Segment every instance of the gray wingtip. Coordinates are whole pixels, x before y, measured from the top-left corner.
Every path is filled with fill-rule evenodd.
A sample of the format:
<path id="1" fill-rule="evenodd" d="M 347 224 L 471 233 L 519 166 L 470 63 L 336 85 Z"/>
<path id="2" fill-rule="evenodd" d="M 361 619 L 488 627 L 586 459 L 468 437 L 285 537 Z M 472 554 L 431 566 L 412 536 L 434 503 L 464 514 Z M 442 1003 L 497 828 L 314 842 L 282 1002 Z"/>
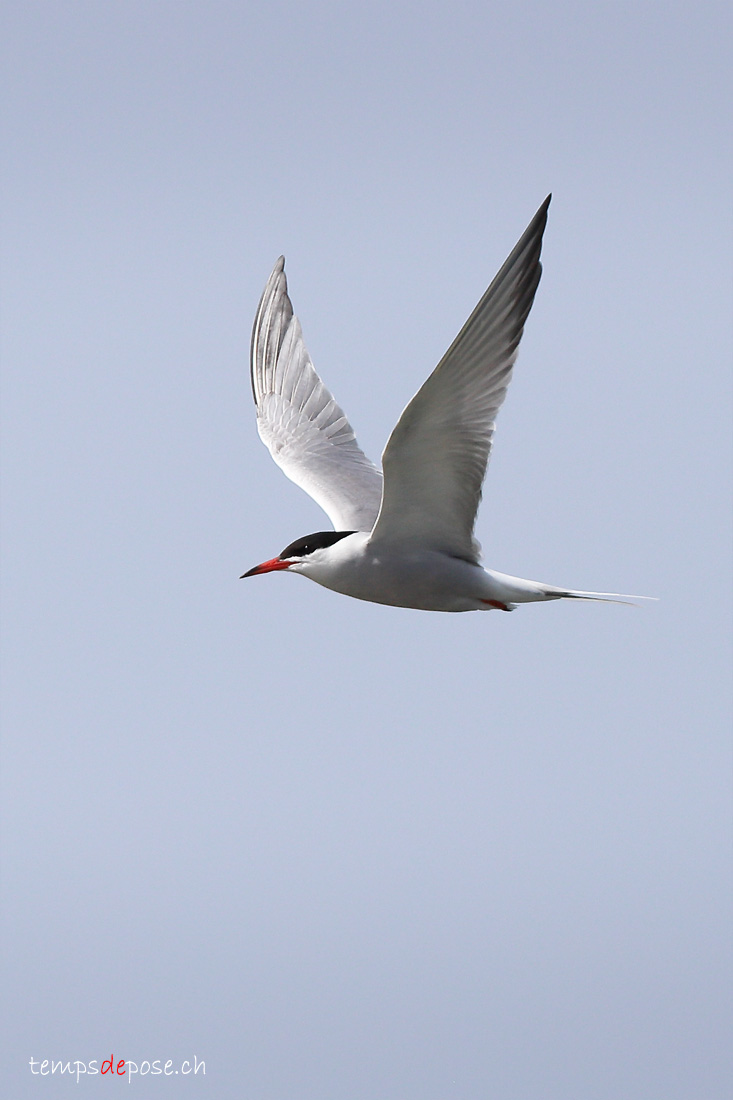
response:
<path id="1" fill-rule="evenodd" d="M 529 233 L 539 230 L 543 231 L 547 221 L 548 210 L 552 199 L 552 193 L 550 193 L 539 207 L 527 231 Z"/>
<path id="2" fill-rule="evenodd" d="M 552 198 L 552 193 L 550 193 L 539 207 L 523 236 L 522 241 L 537 235 L 542 236 L 547 223 L 548 211 Z"/>

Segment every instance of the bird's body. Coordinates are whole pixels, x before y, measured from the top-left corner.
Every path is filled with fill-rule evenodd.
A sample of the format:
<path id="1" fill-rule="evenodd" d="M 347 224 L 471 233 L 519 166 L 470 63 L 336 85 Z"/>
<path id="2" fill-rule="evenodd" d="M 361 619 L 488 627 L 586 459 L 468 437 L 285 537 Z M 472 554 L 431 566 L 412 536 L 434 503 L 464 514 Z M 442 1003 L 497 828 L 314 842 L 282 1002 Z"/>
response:
<path id="1" fill-rule="evenodd" d="M 360 450 L 348 420 L 314 370 L 288 296 L 282 256 L 274 268 L 258 308 L 252 335 L 251 374 L 260 434 L 280 468 L 323 507 L 336 529 L 299 538 L 279 555 L 244 573 L 244 577 L 280 570 L 300 573 L 332 590 L 366 601 L 429 611 L 512 610 L 517 604 L 565 598 L 615 600 L 615 594 L 579 592 L 514 577 L 482 568 L 473 530 L 494 431 L 494 419 L 505 396 L 523 329 L 541 274 L 539 255 L 549 202 L 548 197 L 440 363 L 405 409 L 384 450 L 381 472 Z"/>
<path id="2" fill-rule="evenodd" d="M 479 609 L 482 599 L 494 598 L 489 576 L 480 566 L 430 549 L 410 544 L 373 548 L 368 533 L 357 532 L 346 537 L 331 548 L 328 562 L 305 562 L 297 569 L 324 586 L 357 598 L 390 605 L 436 611 L 463 611 Z"/>
<path id="3" fill-rule="evenodd" d="M 302 574 L 329 589 L 366 601 L 421 610 L 452 612 L 495 609 L 511 610 L 520 603 L 556 599 L 565 596 L 582 597 L 584 593 L 572 593 L 535 582 L 484 569 L 479 564 L 410 543 L 373 547 L 368 532 L 350 532 L 330 546 L 311 552 L 300 560 L 292 561 L 287 567 L 288 571 Z M 254 568 L 251 575 L 283 568 L 285 559 L 279 558 Z"/>

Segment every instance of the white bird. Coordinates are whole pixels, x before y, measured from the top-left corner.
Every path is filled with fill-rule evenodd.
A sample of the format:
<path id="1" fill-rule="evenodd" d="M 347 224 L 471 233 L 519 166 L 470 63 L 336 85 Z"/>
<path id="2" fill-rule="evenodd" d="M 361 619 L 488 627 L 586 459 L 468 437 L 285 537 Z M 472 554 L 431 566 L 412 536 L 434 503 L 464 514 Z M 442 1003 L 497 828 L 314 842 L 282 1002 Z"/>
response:
<path id="1" fill-rule="evenodd" d="M 314 369 L 288 295 L 283 256 L 277 261 L 260 301 L 253 328 L 251 348 L 251 377 L 259 434 L 282 471 L 324 509 L 335 529 L 298 538 L 277 556 L 249 570 L 244 577 L 280 570 L 303 574 L 326 588 L 366 601 L 432 611 L 511 610 L 521 603 L 559 599 L 620 600 L 620 595 L 569 590 L 484 569 L 473 532 L 498 411 L 504 401 L 523 330 L 541 276 L 540 251 L 550 200 L 549 195 L 441 361 L 402 413 L 383 453 L 381 472 L 362 452 L 347 418 Z"/>

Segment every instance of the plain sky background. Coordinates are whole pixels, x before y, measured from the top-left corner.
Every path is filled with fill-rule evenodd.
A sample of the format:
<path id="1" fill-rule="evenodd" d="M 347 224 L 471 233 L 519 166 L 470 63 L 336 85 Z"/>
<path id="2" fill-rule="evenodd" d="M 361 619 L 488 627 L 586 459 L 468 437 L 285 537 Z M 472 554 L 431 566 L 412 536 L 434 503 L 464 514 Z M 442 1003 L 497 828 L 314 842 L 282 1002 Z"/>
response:
<path id="1" fill-rule="evenodd" d="M 129 1096 L 265 1100 L 722 1100 L 730 1095 L 730 336 L 731 246 L 729 17 L 724 3 L 234 2 L 26 0 L 4 4 L 5 203 L 4 256 L 4 826 L 5 962 L 2 1095 L 17 1100 L 108 1094 L 123 1084 L 31 1077 L 28 1059 L 205 1059 L 207 1077 L 138 1079 Z M 328 525 L 318 507 L 283 477 L 258 440 L 247 375 L 250 325 L 266 276 L 281 251 L 312 358 L 375 460 L 401 410 L 445 350 L 548 191 L 552 192 L 542 280 L 499 427 L 477 532 L 490 567 L 556 584 L 658 595 L 645 609 L 573 603 L 527 606 L 511 614 L 429 614 L 357 603 L 294 576 L 237 577 L 299 536 Z"/>

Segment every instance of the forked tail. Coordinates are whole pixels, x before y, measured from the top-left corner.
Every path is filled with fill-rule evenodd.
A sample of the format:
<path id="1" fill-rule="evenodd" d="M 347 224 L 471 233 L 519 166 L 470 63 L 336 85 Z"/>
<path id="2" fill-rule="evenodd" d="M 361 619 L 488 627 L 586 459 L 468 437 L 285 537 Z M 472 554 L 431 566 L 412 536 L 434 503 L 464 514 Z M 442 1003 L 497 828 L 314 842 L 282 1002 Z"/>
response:
<path id="1" fill-rule="evenodd" d="M 637 601 L 652 600 L 657 600 L 657 597 L 633 595 L 566 590 L 548 587 L 546 593 L 549 599 L 558 598 L 610 602 L 632 606 L 641 606 Z"/>
<path id="2" fill-rule="evenodd" d="M 621 594 L 610 592 L 596 592 L 567 589 L 536 581 L 520 578 L 490 570 L 484 570 L 491 580 L 491 590 L 486 592 L 486 599 L 482 595 L 481 602 L 494 606 L 492 599 L 500 604 L 509 606 L 538 601 L 561 599 L 570 599 L 612 602 L 634 606 L 638 606 L 637 601 L 656 600 L 657 597 L 640 596 Z"/>

